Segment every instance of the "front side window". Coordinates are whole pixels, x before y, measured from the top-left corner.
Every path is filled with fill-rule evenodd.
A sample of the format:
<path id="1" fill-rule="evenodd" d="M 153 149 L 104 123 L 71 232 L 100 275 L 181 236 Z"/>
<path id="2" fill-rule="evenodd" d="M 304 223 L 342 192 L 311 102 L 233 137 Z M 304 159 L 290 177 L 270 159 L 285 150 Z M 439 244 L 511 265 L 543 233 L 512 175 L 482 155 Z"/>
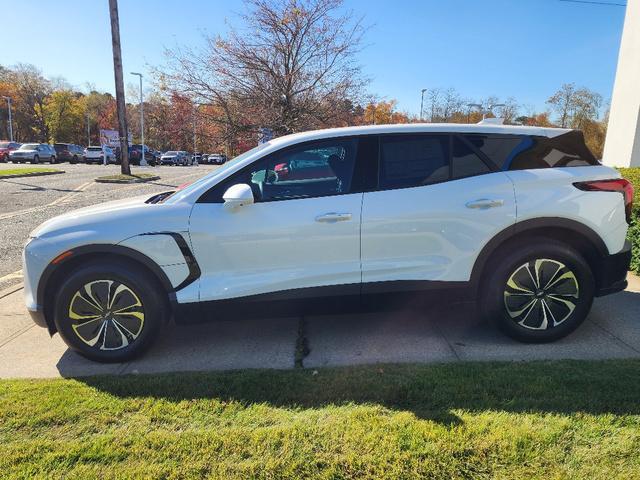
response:
<path id="1" fill-rule="evenodd" d="M 394 136 L 390 135 L 381 138 L 380 158 L 380 172 L 379 185 L 380 189 L 408 188 L 441 182 L 449 179 L 449 170 L 448 135 L 400 135 Z"/>
<path id="2" fill-rule="evenodd" d="M 318 197 L 350 193 L 355 163 L 357 144 L 357 139 L 335 139 L 304 144 L 303 146 L 288 148 L 281 152 L 277 152 L 255 162 L 216 186 L 206 194 L 201 201 L 216 203 L 223 203 L 222 195 L 230 186 L 243 183 L 251 186 L 256 202 L 263 202 L 293 199 Z"/>
<path id="3" fill-rule="evenodd" d="M 336 140 L 326 142 L 311 144 L 272 155 L 265 161 L 259 162 L 251 172 L 248 181 L 260 201 L 267 201 L 324 196 L 349 193 L 355 164 L 356 140 Z"/>

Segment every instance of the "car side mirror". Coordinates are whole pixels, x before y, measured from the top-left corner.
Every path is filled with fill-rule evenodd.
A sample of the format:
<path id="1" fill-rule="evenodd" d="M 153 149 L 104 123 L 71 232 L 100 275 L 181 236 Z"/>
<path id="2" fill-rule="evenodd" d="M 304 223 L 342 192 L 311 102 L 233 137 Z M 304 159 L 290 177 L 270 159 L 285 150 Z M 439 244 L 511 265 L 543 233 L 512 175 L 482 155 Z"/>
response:
<path id="1" fill-rule="evenodd" d="M 223 195 L 224 204 L 226 208 L 233 209 L 254 203 L 254 198 L 252 190 L 250 186 L 246 184 L 237 184 L 228 188 Z"/>

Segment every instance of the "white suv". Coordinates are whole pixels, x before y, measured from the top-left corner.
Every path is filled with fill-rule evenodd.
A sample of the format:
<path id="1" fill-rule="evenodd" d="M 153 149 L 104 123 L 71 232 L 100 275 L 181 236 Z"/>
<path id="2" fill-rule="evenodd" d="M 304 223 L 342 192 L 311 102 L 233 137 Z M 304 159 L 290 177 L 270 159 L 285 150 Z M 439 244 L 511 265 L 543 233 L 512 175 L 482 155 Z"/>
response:
<path id="1" fill-rule="evenodd" d="M 95 163 L 99 164 L 102 163 L 115 163 L 115 154 L 112 148 L 103 144 L 102 146 L 89 146 L 85 148 L 83 157 L 86 164 Z"/>
<path id="2" fill-rule="evenodd" d="M 419 300 L 451 294 L 477 300 L 482 314 L 515 339 L 530 342 L 552 341 L 570 333 L 585 319 L 594 297 L 625 289 L 631 249 L 625 241 L 633 188 L 616 170 L 600 165 L 586 147 L 581 132 L 575 130 L 488 125 L 416 124 L 357 127 L 308 132 L 278 138 L 248 151 L 184 189 L 84 208 L 49 220 L 32 232 L 24 251 L 26 305 L 37 324 L 60 334 L 69 346 L 89 358 L 101 361 L 122 361 L 146 349 L 168 319 L 186 323 L 256 312 L 291 313 L 314 308 L 346 310 L 350 306 L 388 305 L 392 299 Z"/>

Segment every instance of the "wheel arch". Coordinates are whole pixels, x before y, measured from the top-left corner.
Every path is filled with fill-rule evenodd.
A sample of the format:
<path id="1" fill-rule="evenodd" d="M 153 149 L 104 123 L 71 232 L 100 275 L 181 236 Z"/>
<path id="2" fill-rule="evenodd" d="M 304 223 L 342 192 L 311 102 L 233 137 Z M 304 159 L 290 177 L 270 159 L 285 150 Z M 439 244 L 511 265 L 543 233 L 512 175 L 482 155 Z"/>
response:
<path id="1" fill-rule="evenodd" d="M 491 264 L 494 259 L 511 246 L 532 237 L 545 237 L 561 242 L 573 248 L 582 255 L 593 272 L 597 289 L 599 285 L 600 271 L 602 267 L 602 259 L 609 254 L 606 244 L 596 232 L 587 226 L 577 221 L 563 218 L 552 217 L 526 220 L 518 223 L 498 233 L 484 246 L 475 262 L 471 275 L 471 283 L 474 295 L 478 294 L 482 284 L 482 279 L 486 270 Z"/>
<path id="2" fill-rule="evenodd" d="M 45 268 L 38 284 L 36 295 L 37 303 L 43 306 L 44 317 L 50 334 L 57 332 L 53 319 L 53 314 L 55 307 L 55 301 L 47 300 L 55 298 L 56 288 L 62 283 L 62 279 L 71 271 L 81 265 L 94 260 L 126 260 L 128 264 L 132 264 L 153 276 L 159 283 L 167 296 L 172 313 L 176 302 L 175 295 L 175 290 L 162 268 L 146 255 L 136 250 L 121 245 L 103 244 L 93 244 L 71 249 L 73 253 L 56 264 L 52 262 Z"/>

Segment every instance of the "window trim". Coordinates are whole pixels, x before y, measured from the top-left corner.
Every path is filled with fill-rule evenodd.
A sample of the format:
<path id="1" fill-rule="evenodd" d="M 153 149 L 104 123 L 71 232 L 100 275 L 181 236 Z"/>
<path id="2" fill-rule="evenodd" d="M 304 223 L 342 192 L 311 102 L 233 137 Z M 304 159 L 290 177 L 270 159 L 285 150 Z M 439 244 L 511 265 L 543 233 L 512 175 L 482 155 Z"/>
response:
<path id="1" fill-rule="evenodd" d="M 287 146 L 260 157 L 249 164 L 220 181 L 201 194 L 195 203 L 222 204 L 225 202 L 207 200 L 207 197 L 213 194 L 221 185 L 230 182 L 230 185 L 234 185 L 233 179 L 245 174 L 259 162 L 269 162 L 273 157 L 286 154 L 291 151 L 300 149 L 312 145 L 326 143 L 333 141 L 338 141 L 342 142 L 355 141 L 354 164 L 353 176 L 355 177 L 358 167 L 360 144 L 360 140 L 365 135 L 350 135 L 348 136 L 339 136 L 310 140 Z M 348 192 L 335 193 L 324 195 L 319 195 L 289 198 L 278 198 L 266 200 L 259 200 L 254 203 L 267 203 L 285 201 L 290 201 L 329 197 L 363 192 L 363 188 L 353 189 L 353 178 Z"/>

